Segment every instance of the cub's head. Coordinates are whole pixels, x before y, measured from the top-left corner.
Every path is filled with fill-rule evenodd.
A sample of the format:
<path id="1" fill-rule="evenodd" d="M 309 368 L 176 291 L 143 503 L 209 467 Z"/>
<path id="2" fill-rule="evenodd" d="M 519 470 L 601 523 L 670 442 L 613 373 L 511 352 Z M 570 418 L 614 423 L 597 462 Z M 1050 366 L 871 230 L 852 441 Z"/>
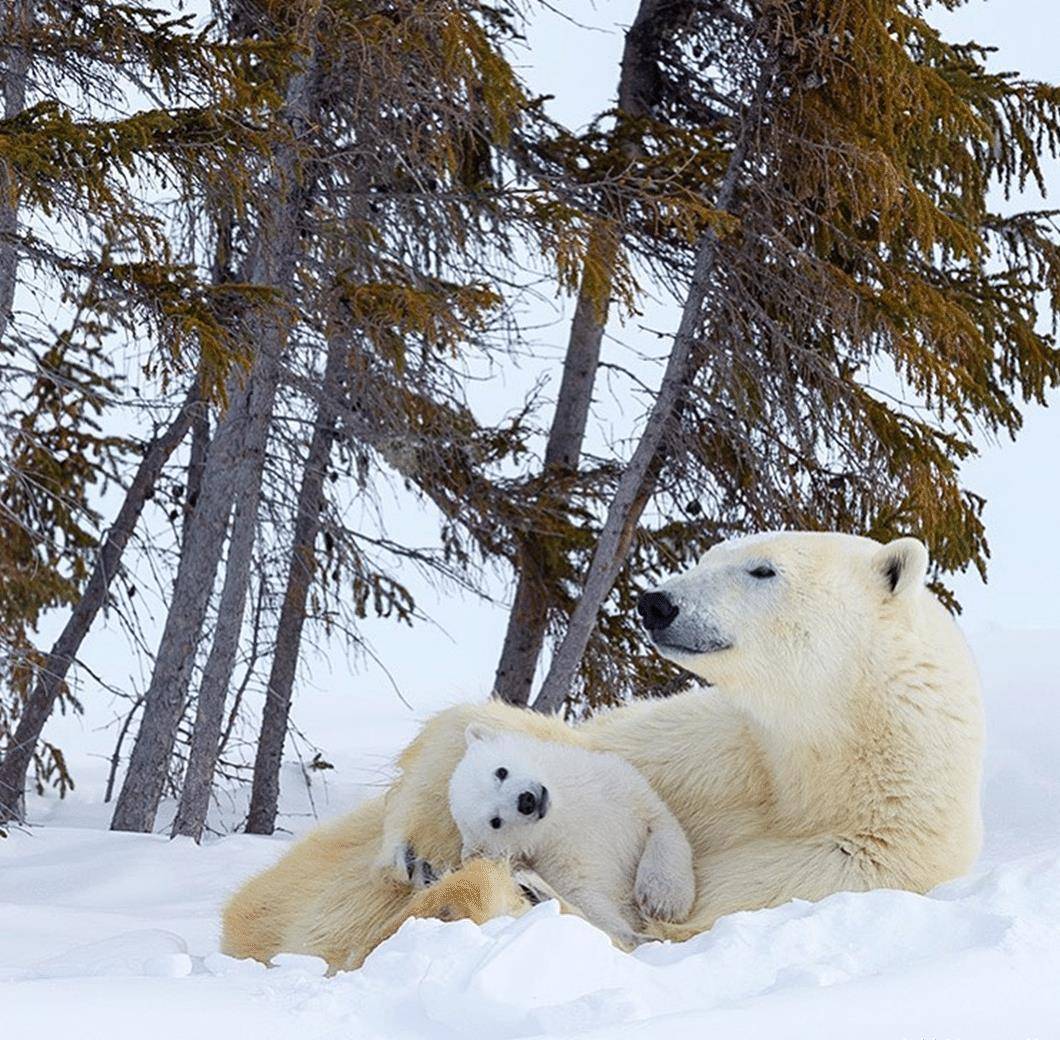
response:
<path id="1" fill-rule="evenodd" d="M 808 699 L 818 691 L 852 687 L 877 662 L 898 635 L 915 627 L 924 600 L 931 599 L 924 586 L 929 557 L 922 543 L 907 537 L 883 545 L 870 539 L 833 533 L 783 532 L 731 540 L 710 548 L 698 565 L 642 595 L 637 608 L 658 652 L 729 694 L 779 699 L 784 692 Z"/>
<path id="2" fill-rule="evenodd" d="M 464 858 L 472 855 L 499 856 L 519 853 L 528 850 L 535 829 L 550 811 L 551 795 L 542 774 L 544 765 L 536 741 L 521 734 L 496 731 L 487 726 L 473 723 L 465 730 L 466 752 L 451 776 L 449 787 L 449 811 L 462 835 Z"/>

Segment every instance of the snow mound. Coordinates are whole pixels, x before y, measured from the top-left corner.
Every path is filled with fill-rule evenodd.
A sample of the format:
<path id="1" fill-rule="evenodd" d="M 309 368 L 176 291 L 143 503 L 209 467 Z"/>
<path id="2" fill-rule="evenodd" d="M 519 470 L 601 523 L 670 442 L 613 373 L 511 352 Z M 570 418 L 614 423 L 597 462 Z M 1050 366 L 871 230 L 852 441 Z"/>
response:
<path id="1" fill-rule="evenodd" d="M 227 838 L 200 849 L 147 836 L 109 835 L 59 828 L 14 836 L 0 848 L 6 892 L 21 901 L 0 906 L 3 929 L 0 994 L 11 1036 L 81 1024 L 83 1037 L 141 1038 L 146 1014 L 154 1040 L 252 1030 L 262 1037 L 497 1038 L 599 1036 L 746 1036 L 749 1028 L 774 1036 L 841 1035 L 855 1022 L 870 1036 L 1049 1037 L 1060 1017 L 1060 850 L 1020 858 L 922 896 L 900 891 L 837 894 L 819 903 L 793 902 L 777 908 L 723 918 L 710 932 L 681 944 L 648 943 L 630 955 L 616 950 L 601 931 L 545 902 L 519 919 L 499 918 L 480 928 L 466 921 L 411 920 L 369 957 L 361 970 L 328 978 L 319 958 L 282 954 L 270 968 L 217 953 L 216 908 L 247 871 L 248 838 Z M 60 865 L 81 862 L 94 849 L 95 868 L 63 872 Z M 214 870 L 183 871 L 188 856 L 210 861 Z M 51 951 L 31 958 L 8 959 L 36 947 Z"/>
<path id="2" fill-rule="evenodd" d="M 110 938 L 78 946 L 69 951 L 41 961 L 31 967 L 22 977 L 43 979 L 116 976 L 151 976 L 179 978 L 191 974 L 192 966 L 185 941 L 177 934 L 155 929 L 146 929 L 120 934 Z"/>

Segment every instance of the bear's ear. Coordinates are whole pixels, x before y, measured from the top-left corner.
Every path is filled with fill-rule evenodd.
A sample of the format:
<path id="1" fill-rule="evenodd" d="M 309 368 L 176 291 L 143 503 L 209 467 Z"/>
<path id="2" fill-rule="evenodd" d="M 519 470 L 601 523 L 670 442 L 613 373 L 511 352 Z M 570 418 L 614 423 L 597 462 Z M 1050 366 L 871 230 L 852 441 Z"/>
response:
<path id="1" fill-rule="evenodd" d="M 480 723 L 470 723 L 465 730 L 465 737 L 466 745 L 469 746 L 478 741 L 483 741 L 493 739 L 496 735 L 496 731 L 490 726 Z"/>
<path id="2" fill-rule="evenodd" d="M 899 596 L 924 586 L 929 560 L 926 548 L 917 538 L 905 537 L 891 541 L 879 549 L 874 558 L 874 568 L 883 579 L 887 593 L 894 596 Z"/>

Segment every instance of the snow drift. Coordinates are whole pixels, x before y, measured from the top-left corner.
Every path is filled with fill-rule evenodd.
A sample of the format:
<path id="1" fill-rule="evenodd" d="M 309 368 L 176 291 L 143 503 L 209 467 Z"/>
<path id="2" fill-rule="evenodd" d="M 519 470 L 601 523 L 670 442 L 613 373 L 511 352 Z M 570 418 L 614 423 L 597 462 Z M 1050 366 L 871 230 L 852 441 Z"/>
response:
<path id="1" fill-rule="evenodd" d="M 988 749 L 984 790 L 987 842 L 976 872 L 923 896 L 893 891 L 848 894 L 724 918 L 708 933 L 682 944 L 650 944 L 627 956 L 615 950 L 601 932 L 545 903 L 518 920 L 497 919 L 481 929 L 467 922 L 411 921 L 371 955 L 361 970 L 327 979 L 317 959 L 283 955 L 271 969 L 218 953 L 218 907 L 243 879 L 279 856 L 285 840 L 233 835 L 196 846 L 186 841 L 105 831 L 109 810 L 98 803 L 98 785 L 83 782 L 75 799 L 34 801 L 35 826 L 0 843 L 0 991 L 7 1037 L 49 1034 L 121 1038 L 252 1035 L 257 1038 L 449 1037 L 750 1037 L 873 1037 L 1060 1038 L 1060 710 L 1053 662 L 1058 634 L 994 632 L 975 639 L 987 689 Z M 395 753 L 415 721 L 380 710 L 371 737 L 388 734 Z M 328 813 L 344 810 L 370 788 L 347 777 L 328 790 Z M 357 762 L 357 747 L 349 747 L 339 760 Z M 378 783 L 376 760 L 366 756 L 372 781 Z"/>

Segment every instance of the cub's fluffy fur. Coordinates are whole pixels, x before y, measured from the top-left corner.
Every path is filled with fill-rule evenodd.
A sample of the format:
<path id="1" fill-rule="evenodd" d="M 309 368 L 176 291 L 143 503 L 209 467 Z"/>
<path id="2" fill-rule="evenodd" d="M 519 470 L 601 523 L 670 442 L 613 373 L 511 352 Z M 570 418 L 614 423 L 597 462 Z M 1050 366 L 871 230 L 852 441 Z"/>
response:
<path id="1" fill-rule="evenodd" d="M 466 728 L 467 750 L 450 778 L 448 806 L 462 836 L 462 856 L 510 857 L 532 868 L 553 889 L 563 894 L 581 913 L 623 945 L 633 945 L 646 917 L 682 922 L 692 909 L 694 890 L 692 850 L 677 820 L 640 774 L 629 763 L 615 755 L 589 751 L 568 743 L 544 741 L 519 733 L 498 731 L 479 724 Z M 407 870 L 398 854 L 391 859 Z"/>

